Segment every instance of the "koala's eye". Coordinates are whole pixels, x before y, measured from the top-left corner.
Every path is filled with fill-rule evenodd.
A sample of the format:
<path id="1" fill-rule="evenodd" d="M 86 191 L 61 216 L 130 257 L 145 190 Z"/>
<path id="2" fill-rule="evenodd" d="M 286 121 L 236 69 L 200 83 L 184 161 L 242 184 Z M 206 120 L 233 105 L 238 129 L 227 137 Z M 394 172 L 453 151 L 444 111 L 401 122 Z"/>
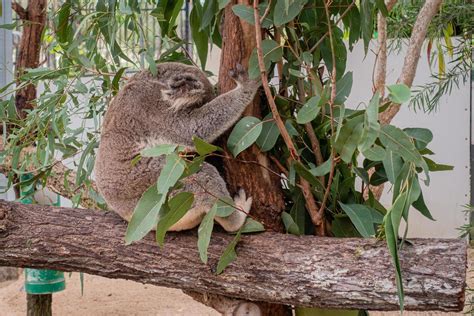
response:
<path id="1" fill-rule="evenodd" d="M 186 76 L 185 79 L 186 81 L 193 82 L 197 82 L 197 81 L 194 77 L 190 76 Z"/>

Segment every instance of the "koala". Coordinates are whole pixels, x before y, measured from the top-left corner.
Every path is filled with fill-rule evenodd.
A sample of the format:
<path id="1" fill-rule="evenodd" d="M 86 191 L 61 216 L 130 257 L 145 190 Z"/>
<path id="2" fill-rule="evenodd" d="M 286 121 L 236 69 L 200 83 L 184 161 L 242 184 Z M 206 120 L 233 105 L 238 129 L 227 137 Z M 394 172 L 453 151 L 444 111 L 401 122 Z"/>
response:
<path id="1" fill-rule="evenodd" d="M 95 165 L 95 170 L 97 187 L 109 206 L 125 220 L 130 221 L 135 207 L 141 196 L 152 184 L 156 183 L 165 162 L 165 157 L 142 157 L 135 165 L 132 161 L 141 150 L 163 144 L 179 144 L 193 151 L 192 137 L 196 136 L 208 142 L 212 142 L 237 122 L 246 107 L 253 99 L 259 86 L 258 82 L 248 79 L 246 71 L 239 65 L 230 75 L 237 84 L 236 89 L 215 97 L 213 87 L 203 72 L 195 67 L 179 63 L 169 62 L 157 65 L 157 76 L 153 75 L 148 71 L 142 71 L 133 76 L 111 101 L 105 116 L 101 133 L 101 138 Z M 182 180 L 184 186 L 180 190 L 194 193 L 195 198 L 190 210 L 169 230 L 176 231 L 190 229 L 198 225 L 217 199 L 205 192 L 207 191 L 220 198 L 230 197 L 224 181 L 214 166 L 205 162 L 200 171 Z M 216 221 L 227 231 L 232 232 L 237 231 L 244 223 L 253 199 L 247 196 L 241 189 L 234 199 L 235 205 L 245 212 L 236 210 L 229 217 L 215 217 Z"/>

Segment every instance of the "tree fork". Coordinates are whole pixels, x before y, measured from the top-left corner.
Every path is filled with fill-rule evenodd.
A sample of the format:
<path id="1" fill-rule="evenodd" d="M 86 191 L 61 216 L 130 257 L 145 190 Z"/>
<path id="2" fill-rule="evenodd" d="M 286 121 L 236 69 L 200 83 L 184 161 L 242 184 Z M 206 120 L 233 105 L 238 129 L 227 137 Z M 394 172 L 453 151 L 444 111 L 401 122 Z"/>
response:
<path id="1" fill-rule="evenodd" d="M 168 234 L 165 245 L 162 249 L 156 245 L 151 234 L 141 241 L 129 246 L 124 245 L 126 222 L 113 213 L 88 210 L 37 205 L 26 205 L 10 202 L 0 201 L 0 265 L 83 272 L 111 278 L 122 278 L 150 284 L 216 294 L 248 300 L 326 308 L 380 310 L 398 310 L 398 301 L 393 267 L 384 240 L 349 238 L 345 239 L 265 233 L 243 236 L 237 250 L 238 257 L 220 276 L 214 273 L 220 255 L 233 236 L 223 233 L 214 233 L 209 250 L 209 265 L 200 262 L 196 245 L 197 239 L 195 231 Z M 406 310 L 428 310 L 459 311 L 463 308 L 466 271 L 466 242 L 461 239 L 415 239 L 405 244 L 400 254 L 405 288 Z"/>

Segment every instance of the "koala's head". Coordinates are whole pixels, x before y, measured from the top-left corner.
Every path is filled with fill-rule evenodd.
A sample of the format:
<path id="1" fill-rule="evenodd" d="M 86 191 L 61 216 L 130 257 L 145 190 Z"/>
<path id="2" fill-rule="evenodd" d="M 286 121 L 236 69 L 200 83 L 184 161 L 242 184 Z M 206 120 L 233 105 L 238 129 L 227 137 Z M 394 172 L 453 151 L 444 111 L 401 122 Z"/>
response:
<path id="1" fill-rule="evenodd" d="M 214 97 L 214 89 L 204 73 L 199 69 L 193 66 L 190 66 L 179 63 L 164 63 L 159 65 L 158 72 L 158 77 L 160 81 L 166 88 L 162 90 L 162 98 L 170 103 L 170 107 L 175 111 L 197 107 L 199 107 L 209 101 Z"/>

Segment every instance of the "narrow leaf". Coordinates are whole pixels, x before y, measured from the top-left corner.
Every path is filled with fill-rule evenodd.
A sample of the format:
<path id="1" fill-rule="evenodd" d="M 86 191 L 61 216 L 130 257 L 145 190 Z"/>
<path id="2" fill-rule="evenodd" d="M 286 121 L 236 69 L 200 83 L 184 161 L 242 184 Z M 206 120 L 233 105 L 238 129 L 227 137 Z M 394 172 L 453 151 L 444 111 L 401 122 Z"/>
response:
<path id="1" fill-rule="evenodd" d="M 252 145 L 258 138 L 262 130 L 262 123 L 257 117 L 248 116 L 241 119 L 236 125 L 229 136 L 227 144 L 233 155 L 235 157 L 241 152 Z"/>
<path id="2" fill-rule="evenodd" d="M 198 248 L 201 260 L 203 263 L 207 264 L 208 256 L 208 249 L 214 224 L 214 217 L 216 216 L 217 208 L 215 204 L 208 213 L 204 217 L 198 229 Z"/>
<path id="3" fill-rule="evenodd" d="M 181 192 L 169 200 L 168 204 L 168 208 L 162 207 L 162 208 L 158 215 L 158 222 L 156 230 L 156 240 L 158 244 L 162 247 L 164 243 L 164 238 L 167 231 L 171 227 L 181 219 L 187 212 L 190 208 L 194 200 L 194 194 L 187 192 Z M 167 212 L 163 212 L 164 209 Z"/>
<path id="4" fill-rule="evenodd" d="M 216 274 L 218 274 L 222 273 L 227 266 L 233 261 L 234 261 L 236 257 L 236 253 L 235 248 L 237 244 L 241 237 L 241 231 L 239 231 L 231 242 L 226 248 L 220 258 L 218 262 L 216 270 Z"/>

